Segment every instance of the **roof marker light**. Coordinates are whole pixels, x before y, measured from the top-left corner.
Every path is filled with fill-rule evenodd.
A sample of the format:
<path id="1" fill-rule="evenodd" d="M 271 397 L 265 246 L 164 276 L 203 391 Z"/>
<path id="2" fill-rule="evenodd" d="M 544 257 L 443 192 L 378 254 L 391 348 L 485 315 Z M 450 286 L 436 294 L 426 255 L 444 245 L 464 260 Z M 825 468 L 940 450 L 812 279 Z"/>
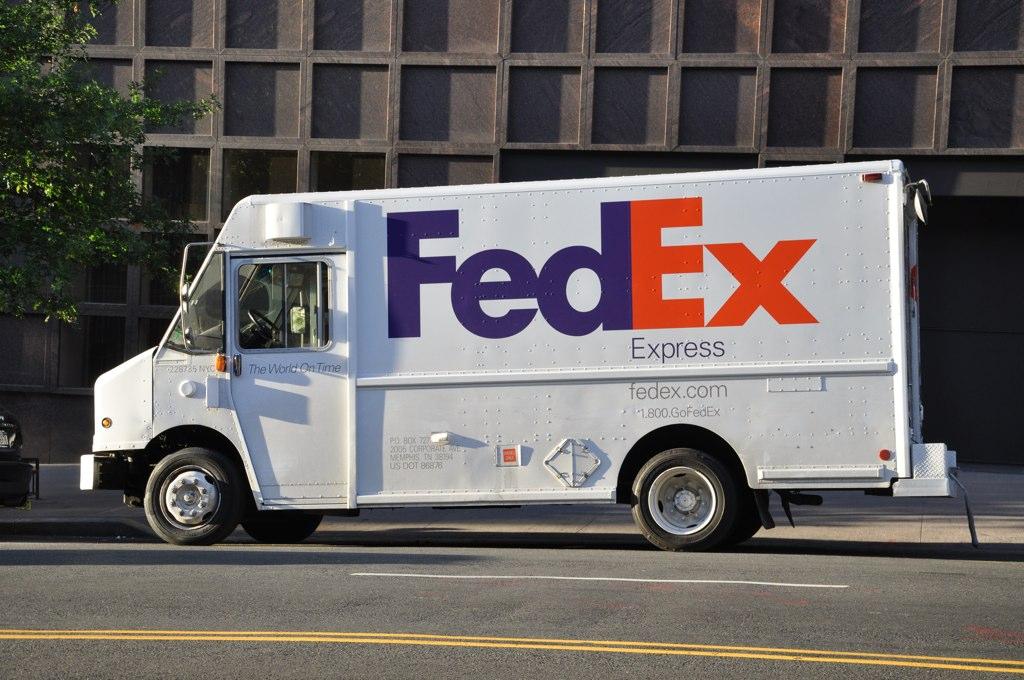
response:
<path id="1" fill-rule="evenodd" d="M 861 175 L 861 181 L 867 183 L 879 183 L 884 181 L 885 174 L 880 172 L 873 172 L 871 173 L 865 173 Z"/>

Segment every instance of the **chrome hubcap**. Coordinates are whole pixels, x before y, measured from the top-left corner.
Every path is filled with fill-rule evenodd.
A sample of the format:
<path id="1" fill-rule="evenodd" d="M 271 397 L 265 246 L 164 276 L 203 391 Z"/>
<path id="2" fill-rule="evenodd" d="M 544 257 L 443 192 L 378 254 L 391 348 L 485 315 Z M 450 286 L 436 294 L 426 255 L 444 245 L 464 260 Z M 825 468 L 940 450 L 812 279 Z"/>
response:
<path id="1" fill-rule="evenodd" d="M 675 508 L 682 513 L 690 513 L 699 504 L 699 497 L 689 489 L 683 489 L 675 493 L 673 501 Z"/>
<path id="2" fill-rule="evenodd" d="M 690 535 L 698 532 L 708 526 L 715 514 L 718 500 L 713 485 L 705 475 L 689 467 L 677 466 L 661 472 L 653 482 L 648 493 L 648 504 L 652 517 L 659 527 L 669 533 L 676 535 Z"/>
<path id="3" fill-rule="evenodd" d="M 211 475 L 205 470 L 197 468 L 180 472 L 168 482 L 164 496 L 164 503 L 167 513 L 172 520 L 185 527 L 194 527 L 201 524 L 219 508 L 220 493 Z"/>

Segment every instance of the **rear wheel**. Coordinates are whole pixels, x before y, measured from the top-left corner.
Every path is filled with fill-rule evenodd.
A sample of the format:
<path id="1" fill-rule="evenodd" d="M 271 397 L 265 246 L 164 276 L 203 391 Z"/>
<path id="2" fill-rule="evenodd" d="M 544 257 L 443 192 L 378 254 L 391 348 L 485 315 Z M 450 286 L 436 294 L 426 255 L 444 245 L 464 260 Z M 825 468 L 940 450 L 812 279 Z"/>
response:
<path id="1" fill-rule="evenodd" d="M 171 454 L 160 461 L 149 476 L 144 497 L 144 504 L 147 520 L 154 533 L 167 542 L 180 545 L 210 545 L 226 538 L 237 526 L 242 515 L 245 489 L 242 476 L 236 464 L 224 454 L 204 448 L 190 447 Z"/>
<path id="2" fill-rule="evenodd" d="M 267 543 L 297 543 L 303 541 L 315 532 L 322 520 L 322 515 L 291 511 L 265 511 L 254 513 L 242 521 L 242 527 L 254 540 Z"/>
<path id="3" fill-rule="evenodd" d="M 737 484 L 729 470 L 717 459 L 703 452 L 685 448 L 676 448 L 659 453 L 646 463 L 638 473 L 633 488 L 634 502 L 632 512 L 639 529 L 648 540 L 659 548 L 672 551 L 697 551 L 713 549 L 727 541 L 734 533 L 742 503 Z"/>

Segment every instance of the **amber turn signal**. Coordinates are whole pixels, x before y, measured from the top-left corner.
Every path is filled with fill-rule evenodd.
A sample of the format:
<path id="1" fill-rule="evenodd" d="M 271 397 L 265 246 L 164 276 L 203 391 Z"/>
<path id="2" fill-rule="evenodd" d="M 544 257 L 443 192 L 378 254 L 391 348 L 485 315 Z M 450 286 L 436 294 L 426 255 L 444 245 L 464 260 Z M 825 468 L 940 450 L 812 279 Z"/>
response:
<path id="1" fill-rule="evenodd" d="M 215 370 L 218 372 L 227 372 L 227 358 L 224 354 L 218 353 L 215 358 Z"/>

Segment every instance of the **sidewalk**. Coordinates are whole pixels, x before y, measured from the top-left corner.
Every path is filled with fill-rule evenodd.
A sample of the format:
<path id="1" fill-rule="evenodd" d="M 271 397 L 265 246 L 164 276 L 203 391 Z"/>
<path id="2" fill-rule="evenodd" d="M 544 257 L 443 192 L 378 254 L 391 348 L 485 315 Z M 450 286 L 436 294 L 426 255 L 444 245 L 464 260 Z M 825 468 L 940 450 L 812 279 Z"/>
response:
<path id="1" fill-rule="evenodd" d="M 898 499 L 863 495 L 858 492 L 826 492 L 822 507 L 793 507 L 796 528 L 789 527 L 776 499 L 772 499 L 777 528 L 761 532 L 744 546 L 750 549 L 780 551 L 804 549 L 844 552 L 877 552 L 886 548 L 927 554 L 952 551 L 959 555 L 1024 560 L 1024 467 L 972 466 L 960 474 L 969 491 L 983 551 L 972 550 L 961 499 Z M 378 545 L 490 545 L 636 548 L 648 546 L 636 530 L 627 506 L 528 506 L 520 508 L 364 510 L 358 518 L 327 517 L 312 540 L 343 544 Z M 120 491 L 78 491 L 78 465 L 43 465 L 41 473 L 41 498 L 28 510 L 0 509 L 0 539 L 14 537 L 155 539 L 147 527 L 143 511 L 122 505 Z M 248 540 L 240 530 L 232 538 Z"/>

